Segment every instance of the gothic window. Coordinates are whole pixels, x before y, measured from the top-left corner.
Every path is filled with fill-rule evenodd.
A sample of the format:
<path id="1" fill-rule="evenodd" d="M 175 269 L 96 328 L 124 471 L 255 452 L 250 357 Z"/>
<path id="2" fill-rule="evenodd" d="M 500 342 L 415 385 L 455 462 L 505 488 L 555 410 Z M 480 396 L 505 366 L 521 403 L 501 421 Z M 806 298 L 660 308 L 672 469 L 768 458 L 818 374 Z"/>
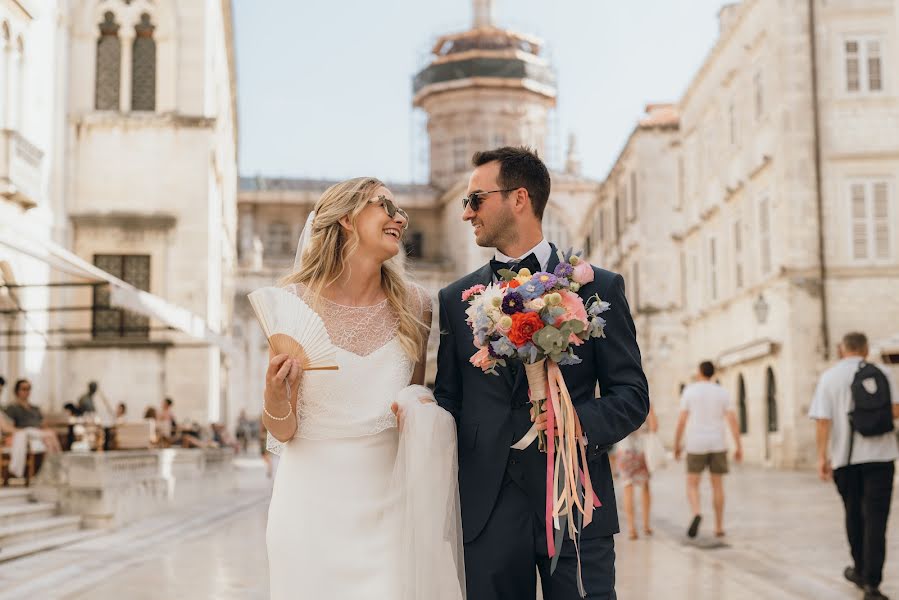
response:
<path id="1" fill-rule="evenodd" d="M 96 59 L 95 100 L 95 109 L 100 110 L 119 110 L 121 41 L 118 36 L 119 27 L 112 12 L 106 12 L 103 21 L 99 25 L 100 36 L 97 42 Z"/>
<path id="2" fill-rule="evenodd" d="M 110 303 L 110 294 L 108 285 L 98 285 L 93 288 L 92 333 L 94 338 L 149 338 L 149 318 L 126 310 L 111 308 Z M 94 264 L 99 268 L 141 290 L 150 291 L 150 255 L 94 255 Z"/>
<path id="3" fill-rule="evenodd" d="M 151 23 L 149 14 L 142 14 L 140 21 L 135 28 L 135 38 L 133 43 L 132 64 L 132 104 L 131 109 L 135 111 L 155 111 L 156 97 L 156 43 L 153 37 L 155 26 Z"/>

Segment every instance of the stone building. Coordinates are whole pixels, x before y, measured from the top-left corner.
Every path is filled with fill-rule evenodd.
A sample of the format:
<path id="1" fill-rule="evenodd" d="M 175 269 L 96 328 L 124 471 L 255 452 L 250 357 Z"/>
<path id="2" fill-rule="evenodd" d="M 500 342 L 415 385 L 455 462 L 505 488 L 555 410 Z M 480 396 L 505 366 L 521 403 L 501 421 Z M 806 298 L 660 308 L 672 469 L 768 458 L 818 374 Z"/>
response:
<path id="1" fill-rule="evenodd" d="M 467 187 L 471 156 L 475 151 L 506 145 L 529 145 L 542 154 L 546 144 L 549 114 L 556 102 L 555 74 L 541 54 L 542 42 L 537 38 L 495 26 L 489 0 L 474 0 L 474 24 L 466 31 L 441 36 L 435 41 L 429 61 L 413 78 L 413 105 L 427 115 L 429 182 L 425 184 L 388 183 L 398 202 L 410 215 L 411 224 L 406 236 L 407 264 L 415 279 L 435 295 L 442 286 L 486 263 L 492 252 L 475 245 L 469 225 L 461 220 L 461 199 Z M 242 177 L 238 205 L 238 243 L 240 263 L 235 303 L 235 342 L 243 361 L 242 377 L 234 377 L 232 393 L 253 414 L 259 414 L 268 349 L 245 295 L 260 286 L 273 284 L 291 269 L 301 228 L 318 197 L 333 181 L 256 177 Z M 564 171 L 552 171 L 552 193 L 544 218 L 545 237 L 563 247 L 571 245 L 575 229 L 570 226 L 583 220 L 600 185 L 581 176 L 573 139 Z M 432 383 L 435 371 L 437 326 L 432 327 L 428 381 Z"/>
<path id="2" fill-rule="evenodd" d="M 835 344 L 849 330 L 866 331 L 882 357 L 899 356 L 896 329 L 899 318 L 899 212 L 896 187 L 899 166 L 899 80 L 894 76 L 899 59 L 899 8 L 896 1 L 848 2 L 745 0 L 721 9 L 719 38 L 678 103 L 670 132 L 639 127 L 602 187 L 591 229 L 581 233 L 602 240 L 593 259 L 630 276 L 630 293 L 655 403 L 666 432 L 673 430 L 678 394 L 700 360 L 713 359 L 719 367 L 718 379 L 736 398 L 748 461 L 786 467 L 810 464 L 814 458 L 814 429 L 806 415 L 818 375 L 835 359 Z M 636 174 L 638 211 L 630 211 L 627 199 L 628 169 Z M 595 232 L 612 231 L 603 219 L 626 224 L 620 236 Z"/>
<path id="3" fill-rule="evenodd" d="M 0 202 L 0 258 L 4 281 L 29 287 L 0 289 L 0 301 L 6 311 L 0 319 L 0 371 L 10 378 L 25 376 L 35 379 L 35 399 L 50 411 L 78 398 L 89 380 L 96 380 L 111 402 L 125 402 L 133 416 L 167 396 L 174 398 L 178 417 L 201 421 L 225 417 L 228 361 L 223 349 L 230 324 L 236 255 L 237 123 L 231 1 L 195 2 L 184 0 L 78 0 L 62 3 L 46 0 L 13 0 L 0 4 L 4 64 L 0 66 L 0 95 L 6 102 L 2 147 L 13 156 L 0 154 L 0 182 L 6 187 Z"/>

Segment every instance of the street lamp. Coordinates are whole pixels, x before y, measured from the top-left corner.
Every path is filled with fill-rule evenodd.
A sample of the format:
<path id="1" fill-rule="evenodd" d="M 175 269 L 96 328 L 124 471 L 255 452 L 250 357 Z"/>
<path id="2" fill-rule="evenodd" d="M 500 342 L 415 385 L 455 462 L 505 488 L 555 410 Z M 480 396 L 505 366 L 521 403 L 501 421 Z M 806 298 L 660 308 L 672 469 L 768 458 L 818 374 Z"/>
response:
<path id="1" fill-rule="evenodd" d="M 753 310 L 759 324 L 764 324 L 767 319 L 769 311 L 769 305 L 761 293 L 753 304 Z"/>

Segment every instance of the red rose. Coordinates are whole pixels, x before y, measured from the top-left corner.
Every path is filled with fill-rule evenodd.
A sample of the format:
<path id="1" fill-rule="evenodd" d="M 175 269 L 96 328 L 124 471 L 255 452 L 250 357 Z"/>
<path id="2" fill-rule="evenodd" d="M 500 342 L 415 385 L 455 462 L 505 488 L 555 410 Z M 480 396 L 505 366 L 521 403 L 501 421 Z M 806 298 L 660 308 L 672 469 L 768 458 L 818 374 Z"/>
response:
<path id="1" fill-rule="evenodd" d="M 544 327 L 544 323 L 537 312 L 522 312 L 511 315 L 513 324 L 508 334 L 510 341 L 517 347 L 521 347 L 531 340 L 534 334 Z"/>

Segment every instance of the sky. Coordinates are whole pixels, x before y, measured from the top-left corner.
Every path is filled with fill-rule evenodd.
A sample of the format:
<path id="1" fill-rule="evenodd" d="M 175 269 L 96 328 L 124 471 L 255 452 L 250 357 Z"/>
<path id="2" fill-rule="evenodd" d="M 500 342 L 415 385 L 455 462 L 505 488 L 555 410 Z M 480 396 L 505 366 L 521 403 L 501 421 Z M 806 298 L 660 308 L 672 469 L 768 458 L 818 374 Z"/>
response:
<path id="1" fill-rule="evenodd" d="M 234 0 L 235 9 L 241 174 L 329 179 L 371 175 L 389 182 L 425 182 L 428 169 L 418 150 L 426 145 L 423 114 L 411 107 L 411 78 L 425 65 L 437 36 L 470 28 L 472 17 L 472 0 Z M 678 101 L 718 36 L 717 14 L 724 0 L 495 0 L 495 24 L 540 37 L 546 42 L 545 52 L 557 74 L 558 102 L 551 118 L 546 158 L 552 168 L 563 165 L 570 132 L 575 134 L 585 176 L 604 179 L 648 102 Z"/>

